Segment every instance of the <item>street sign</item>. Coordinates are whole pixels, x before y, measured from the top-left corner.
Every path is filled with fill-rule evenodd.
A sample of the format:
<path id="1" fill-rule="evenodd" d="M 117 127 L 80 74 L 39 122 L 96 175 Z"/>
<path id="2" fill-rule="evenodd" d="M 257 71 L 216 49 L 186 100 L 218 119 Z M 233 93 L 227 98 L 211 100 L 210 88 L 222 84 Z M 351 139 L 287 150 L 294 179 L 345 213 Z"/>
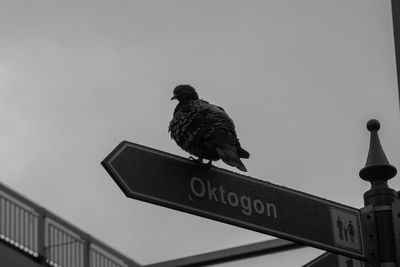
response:
<path id="1" fill-rule="evenodd" d="M 312 261 L 301 267 L 365 267 L 364 263 L 358 260 L 348 257 L 328 252 L 326 252 Z"/>
<path id="2" fill-rule="evenodd" d="M 103 160 L 102 164 L 127 197 L 189 213 L 278 237 L 362 260 L 366 259 L 363 247 L 363 240 L 359 210 L 354 208 L 320 198 L 312 195 L 215 167 L 207 169 L 187 159 L 140 145 L 123 141 Z"/>

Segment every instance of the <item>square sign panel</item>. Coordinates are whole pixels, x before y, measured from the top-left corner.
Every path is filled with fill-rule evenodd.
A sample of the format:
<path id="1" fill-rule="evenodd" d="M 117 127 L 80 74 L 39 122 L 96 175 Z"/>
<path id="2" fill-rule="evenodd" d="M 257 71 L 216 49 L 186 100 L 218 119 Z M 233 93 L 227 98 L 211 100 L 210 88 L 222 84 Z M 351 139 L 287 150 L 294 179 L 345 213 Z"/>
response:
<path id="1" fill-rule="evenodd" d="M 336 245 L 340 246 L 357 251 L 361 251 L 361 234 L 358 217 L 358 214 L 343 210 L 331 207 L 331 218 L 333 233 L 333 238 Z"/>

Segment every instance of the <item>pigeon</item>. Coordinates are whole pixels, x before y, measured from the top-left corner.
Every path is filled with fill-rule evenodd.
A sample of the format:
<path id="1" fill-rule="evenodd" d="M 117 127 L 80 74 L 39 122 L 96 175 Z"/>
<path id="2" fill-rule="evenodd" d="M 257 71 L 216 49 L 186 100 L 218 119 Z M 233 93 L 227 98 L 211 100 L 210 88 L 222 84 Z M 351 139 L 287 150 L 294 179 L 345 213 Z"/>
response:
<path id="1" fill-rule="evenodd" d="M 173 117 L 169 124 L 169 132 L 171 137 L 181 149 L 198 158 L 196 159 L 191 156 L 189 158 L 202 165 L 210 167 L 213 161 L 221 160 L 229 165 L 237 168 L 242 171 L 246 172 L 247 170 L 240 158 L 249 158 L 250 154 L 240 146 L 235 129 L 234 123 L 222 107 L 211 104 L 203 99 L 199 99 L 197 92 L 192 86 L 186 84 L 175 86 L 171 100 L 175 99 L 179 101 L 173 113 Z M 210 161 L 206 164 L 202 163 L 204 158 Z"/>

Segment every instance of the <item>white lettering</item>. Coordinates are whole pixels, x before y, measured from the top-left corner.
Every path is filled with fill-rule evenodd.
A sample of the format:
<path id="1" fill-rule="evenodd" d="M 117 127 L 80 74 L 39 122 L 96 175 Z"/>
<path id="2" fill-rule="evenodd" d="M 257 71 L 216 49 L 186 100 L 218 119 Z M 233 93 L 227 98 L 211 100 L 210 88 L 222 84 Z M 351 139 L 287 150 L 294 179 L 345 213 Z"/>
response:
<path id="1" fill-rule="evenodd" d="M 241 210 L 243 214 L 248 215 L 248 216 L 252 214 L 251 203 L 251 198 L 247 196 L 241 196 L 240 201 L 242 209 Z"/>
<path id="2" fill-rule="evenodd" d="M 225 198 L 224 195 L 225 197 L 224 193 L 226 192 L 223 187 L 222 185 L 219 187 L 220 195 L 221 199 L 220 197 L 222 203 L 225 204 L 226 204 Z"/>
<path id="3" fill-rule="evenodd" d="M 204 197 L 205 193 L 205 186 L 201 179 L 197 177 L 193 177 L 190 184 L 191 186 L 191 191 L 198 197 Z M 198 182 L 200 184 L 201 190 L 200 192 L 196 191 L 195 184 L 195 182 Z"/>
<path id="4" fill-rule="evenodd" d="M 271 212 L 270 212 L 272 208 L 273 213 L 273 217 L 276 218 L 277 218 L 277 210 L 275 205 L 271 203 L 266 203 L 267 205 L 266 204 L 267 210 L 267 216 L 271 217 L 269 216 L 271 216 Z"/>
<path id="5" fill-rule="evenodd" d="M 255 211 L 260 214 L 263 214 L 264 212 L 264 204 L 260 201 L 262 200 L 256 199 L 253 204 L 254 206 Z"/>
<path id="6" fill-rule="evenodd" d="M 257 214 L 275 218 L 276 219 L 278 218 L 278 214 L 276 205 L 268 202 L 264 202 L 259 199 L 253 199 L 249 196 L 245 195 L 240 195 L 233 191 L 226 190 L 223 185 L 213 185 L 210 180 L 201 179 L 198 177 L 192 177 L 190 181 L 190 190 L 196 197 L 208 199 L 207 200 L 217 202 L 223 205 L 228 205 L 232 207 L 239 207 L 241 212 L 245 215 L 250 216 L 253 214 L 253 209 Z M 192 201 L 194 199 L 189 199 Z"/>
<path id="7" fill-rule="evenodd" d="M 233 192 L 229 192 L 227 196 L 228 197 L 228 201 L 231 206 L 236 207 L 238 206 L 239 202 L 237 195 Z"/>
<path id="8" fill-rule="evenodd" d="M 214 201 L 218 202 L 218 199 L 216 193 L 217 189 L 216 187 L 212 187 L 210 181 L 207 181 L 208 192 L 208 196 L 209 200 L 216 200 Z"/>

